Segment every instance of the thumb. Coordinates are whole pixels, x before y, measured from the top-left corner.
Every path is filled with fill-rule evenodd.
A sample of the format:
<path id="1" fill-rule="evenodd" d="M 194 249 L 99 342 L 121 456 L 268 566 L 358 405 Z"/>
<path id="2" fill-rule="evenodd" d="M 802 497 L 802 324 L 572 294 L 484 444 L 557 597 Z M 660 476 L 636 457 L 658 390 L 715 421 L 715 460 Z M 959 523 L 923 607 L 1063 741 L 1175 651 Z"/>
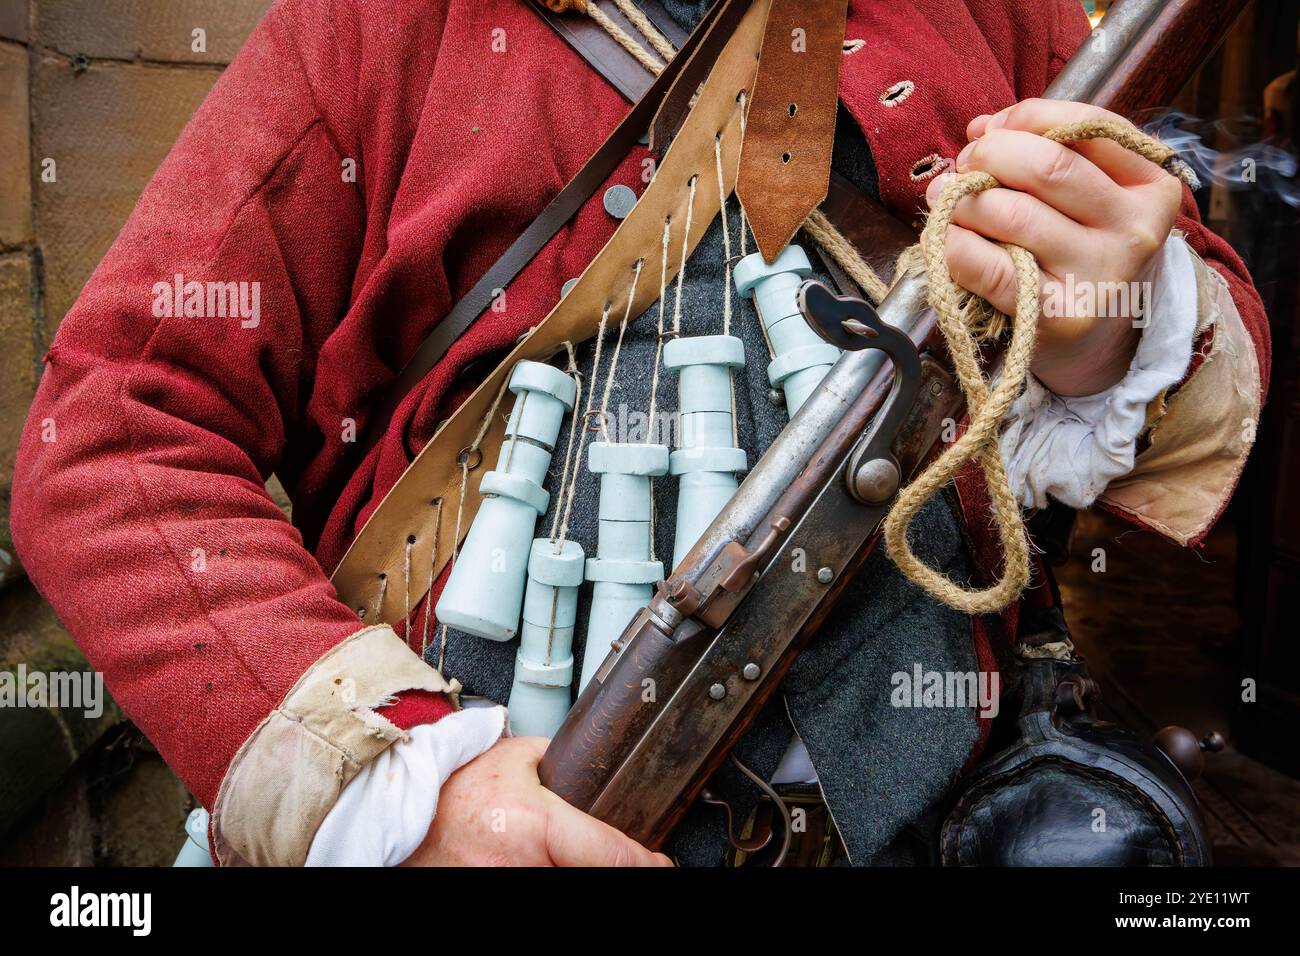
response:
<path id="1" fill-rule="evenodd" d="M 522 736 L 507 738 L 516 742 L 515 745 L 522 753 L 527 755 L 527 762 L 534 766 L 540 764 L 550 743 L 550 738 L 539 736 Z"/>
<path id="2" fill-rule="evenodd" d="M 555 866 L 617 867 L 628 866 L 672 866 L 671 861 L 664 854 L 653 853 L 612 827 L 557 799 L 551 806 L 546 835 L 546 850 Z"/>

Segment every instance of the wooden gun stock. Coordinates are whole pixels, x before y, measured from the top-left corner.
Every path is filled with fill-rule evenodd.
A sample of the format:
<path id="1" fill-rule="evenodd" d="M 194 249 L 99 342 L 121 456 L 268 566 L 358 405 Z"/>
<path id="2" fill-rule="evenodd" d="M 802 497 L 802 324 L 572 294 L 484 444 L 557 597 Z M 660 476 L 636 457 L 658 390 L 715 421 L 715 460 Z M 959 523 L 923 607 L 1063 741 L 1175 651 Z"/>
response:
<path id="1" fill-rule="evenodd" d="M 943 363 L 941 343 L 922 279 L 903 278 L 878 309 L 883 336 L 904 334 L 910 345 L 892 342 L 889 364 L 878 350 L 847 352 L 746 478 L 740 491 L 617 642 L 553 739 L 539 770 L 543 783 L 563 798 L 652 848 L 658 848 L 748 726 L 875 545 L 881 523 L 899 483 L 935 453 L 943 419 L 961 414 L 960 394 Z M 1092 103 L 1133 118 L 1169 102 L 1222 38 L 1248 0 L 1119 0 L 1048 90 L 1046 97 Z M 804 549 L 810 572 L 792 574 L 784 557 L 794 548 Z M 867 325 L 877 313 L 862 304 Z"/>

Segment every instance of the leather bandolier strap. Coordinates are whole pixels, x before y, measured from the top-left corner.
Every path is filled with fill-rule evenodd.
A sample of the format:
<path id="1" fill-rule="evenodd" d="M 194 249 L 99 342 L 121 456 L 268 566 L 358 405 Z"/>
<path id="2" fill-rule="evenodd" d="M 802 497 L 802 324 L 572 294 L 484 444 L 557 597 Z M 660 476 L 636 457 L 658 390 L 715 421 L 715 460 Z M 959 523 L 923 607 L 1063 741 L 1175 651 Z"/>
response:
<path id="1" fill-rule="evenodd" d="M 332 577 L 340 596 L 371 622 L 396 622 L 417 604 L 453 555 L 455 535 L 437 532 L 439 517 L 461 501 L 459 455 L 471 446 L 483 418 L 513 365 L 521 359 L 546 360 L 568 343 L 576 344 L 595 334 L 603 304 L 610 300 L 615 315 L 622 313 L 632 262 L 645 260 L 632 311 L 636 315 L 652 304 L 659 288 L 659 256 L 644 253 L 658 248 L 665 214 L 681 222 L 690 175 L 714 179 L 713 141 L 721 129 L 724 171 L 737 170 L 740 141 L 737 96 L 742 90 L 751 95 L 770 0 L 720 0 L 682 44 L 680 31 L 656 2 L 644 5 L 654 23 L 680 50 L 656 78 L 587 17 L 555 15 L 536 0 L 530 0 L 558 33 L 625 95 L 640 95 L 634 107 L 587 164 L 423 342 L 372 419 L 363 444 L 368 449 L 383 432 L 400 401 L 416 386 L 471 322 L 489 306 L 492 294 L 515 277 L 608 177 L 648 128 L 652 148 L 676 138 L 645 194 L 574 287 L 441 428 L 403 474 L 361 530 Z M 823 212 L 859 250 L 881 277 L 890 277 L 897 254 L 916 239 L 910 229 L 846 180 L 832 172 Z M 494 459 L 504 430 L 498 416 L 471 457 L 459 530 L 466 533 L 479 505 L 480 463 Z M 707 225 L 718 213 L 717 189 L 699 189 L 692 218 Z M 665 284 L 675 276 L 681 257 L 680 236 L 673 236 Z M 839 22 L 829 19 L 836 56 L 842 56 L 842 9 Z M 383 586 L 383 578 L 399 582 L 410 568 L 410 589 Z M 834 100 L 831 96 L 829 134 L 833 134 Z M 839 66 L 826 84 L 835 90 Z M 693 230 L 691 249 L 705 231 Z M 767 164 L 784 165 L 778 153 Z M 830 139 L 823 150 L 829 165 Z M 729 195 L 735 183 L 723 183 Z"/>
<path id="2" fill-rule="evenodd" d="M 751 94 L 768 0 L 725 0 L 693 34 L 687 44 L 597 154 L 602 155 L 617 140 L 619 157 L 633 145 L 677 80 L 697 94 L 651 182 L 632 211 L 557 306 L 513 350 L 437 432 L 373 512 L 331 578 L 341 598 L 372 623 L 400 621 L 421 598 L 452 556 L 456 535 L 437 533 L 444 500 L 450 515 L 462 499 L 460 453 L 470 448 L 511 369 L 521 359 L 545 361 L 571 343 L 576 345 L 595 334 L 607 302 L 612 316 L 624 313 L 636 263 L 644 263 L 630 308 L 637 316 L 656 301 L 661 282 L 659 252 L 665 219 L 684 223 L 692 176 L 707 184 L 716 178 L 714 145 L 720 135 L 725 194 L 732 192 L 740 144 L 739 93 Z M 460 532 L 467 532 L 479 504 L 480 463 L 494 461 L 504 433 L 504 420 L 494 415 L 472 458 L 463 494 Z M 697 223 L 710 223 L 720 210 L 717 188 L 697 188 L 692 216 Z M 434 346 L 427 341 L 409 367 L 420 370 L 401 377 L 419 381 L 454 335 L 450 331 Z M 609 174 L 589 164 L 556 200 L 593 191 Z M 682 259 L 682 230 L 672 230 L 664 284 L 672 280 Z M 455 308 L 457 324 L 467 325 L 487 304 Z M 495 265 L 478 285 L 499 287 Z M 531 256 L 522 245 L 518 262 L 508 270 L 513 276 Z M 686 258 L 706 230 L 697 228 L 690 235 Z M 535 221 L 515 245 L 542 230 Z M 412 568 L 409 593 L 400 585 L 408 568 Z M 557 212 L 552 219 L 566 220 L 571 212 Z M 435 330 L 448 326 L 451 314 Z"/>
<path id="3" fill-rule="evenodd" d="M 651 127 L 675 82 L 682 78 L 684 89 L 697 87 L 748 4 L 747 0 L 733 0 L 715 6 L 692 34 L 677 57 L 651 83 L 642 96 L 588 162 L 436 326 L 410 358 L 370 418 L 358 447 L 361 455 L 367 454 L 382 435 L 400 403 L 423 379 L 473 321 L 489 307 L 497 290 L 505 288 L 576 213 Z"/>

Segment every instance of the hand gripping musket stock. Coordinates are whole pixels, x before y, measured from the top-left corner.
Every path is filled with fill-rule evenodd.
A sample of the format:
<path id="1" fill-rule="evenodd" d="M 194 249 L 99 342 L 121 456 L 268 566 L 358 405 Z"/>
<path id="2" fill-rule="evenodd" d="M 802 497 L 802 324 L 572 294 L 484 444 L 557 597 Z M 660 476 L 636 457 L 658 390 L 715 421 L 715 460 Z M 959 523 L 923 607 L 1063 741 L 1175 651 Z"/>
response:
<path id="1" fill-rule="evenodd" d="M 746 478 L 734 497 L 619 638 L 555 736 L 540 766 L 541 781 L 562 798 L 654 849 L 660 846 L 759 711 L 876 543 L 880 525 L 900 485 L 935 452 L 944 420 L 961 414 L 961 396 L 944 364 L 941 342 L 923 278 L 901 277 L 877 310 L 859 299 L 837 297 L 813 281 L 801 287 L 801 305 L 809 322 L 844 353 Z M 1130 117 L 1167 103 L 1215 47 L 1247 0 L 1120 0 L 1044 95 L 1050 98 L 1091 103 Z M 809 573 L 789 573 L 783 567 L 796 547 L 806 555 Z"/>

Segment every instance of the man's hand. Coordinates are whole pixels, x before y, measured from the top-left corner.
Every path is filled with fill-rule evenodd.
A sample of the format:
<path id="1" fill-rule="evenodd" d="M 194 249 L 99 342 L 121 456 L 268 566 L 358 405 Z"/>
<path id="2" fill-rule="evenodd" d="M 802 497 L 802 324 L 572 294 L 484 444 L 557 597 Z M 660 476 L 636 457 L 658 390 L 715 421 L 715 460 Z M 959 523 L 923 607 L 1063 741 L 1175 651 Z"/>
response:
<path id="1" fill-rule="evenodd" d="M 1103 117 L 1126 122 L 1115 114 L 1084 104 L 1030 99 L 990 116 L 978 116 L 967 126 L 968 144 L 957 157 L 956 172 L 979 170 L 992 174 L 1002 186 L 958 202 L 946 246 L 947 262 L 956 282 L 1009 314 L 1014 309 L 1016 284 L 1010 255 L 996 242 L 1017 244 L 1032 252 L 1040 264 L 1044 307 L 1032 371 L 1052 391 L 1063 396 L 1093 395 L 1123 379 L 1142 333 L 1133 321 L 1149 304 L 1130 300 L 1125 314 L 1109 314 L 1110 284 L 1134 282 L 1167 239 L 1182 201 L 1182 183 L 1162 169 L 1110 140 L 1087 141 L 1065 147 L 1040 135 L 1063 124 Z M 927 190 L 927 200 L 932 206 L 952 174 L 936 177 Z"/>
<path id="2" fill-rule="evenodd" d="M 606 824 L 578 810 L 540 785 L 537 769 L 548 743 L 544 737 L 505 738 L 453 774 L 442 787 L 434 820 L 423 843 L 403 866 L 672 866 L 665 855 L 651 852 Z"/>

